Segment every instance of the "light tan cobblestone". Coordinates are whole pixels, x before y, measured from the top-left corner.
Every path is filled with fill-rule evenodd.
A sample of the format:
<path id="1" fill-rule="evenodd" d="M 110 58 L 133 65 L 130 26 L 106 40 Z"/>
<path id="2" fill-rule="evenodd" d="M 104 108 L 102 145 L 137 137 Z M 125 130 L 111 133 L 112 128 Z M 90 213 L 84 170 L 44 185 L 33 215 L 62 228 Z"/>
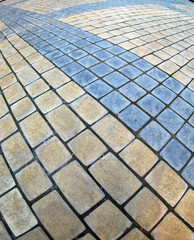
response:
<path id="1" fill-rule="evenodd" d="M 80 240 L 95 240 L 97 238 L 95 238 L 90 234 L 86 234 L 85 236 L 79 239 Z"/>
<path id="2" fill-rule="evenodd" d="M 52 68 L 54 68 L 54 66 L 51 62 L 44 58 L 45 59 L 42 59 L 33 64 L 33 67 L 40 73 L 42 73 Z"/>
<path id="3" fill-rule="evenodd" d="M 19 83 L 14 83 L 14 84 L 5 89 L 4 92 L 5 97 L 9 104 L 11 104 L 17 101 L 25 96 L 26 94 Z"/>
<path id="4" fill-rule="evenodd" d="M 31 96 L 33 98 L 34 98 L 43 93 L 47 91 L 48 89 L 49 91 L 49 86 L 41 79 L 39 79 L 35 81 L 27 86 L 26 89 Z"/>
<path id="5" fill-rule="evenodd" d="M 0 119 L 0 141 L 1 141 L 13 133 L 17 130 L 17 128 L 10 114 L 8 114 L 6 115 Z"/>
<path id="6" fill-rule="evenodd" d="M 5 115 L 8 111 L 7 105 L 6 104 L 1 94 L 0 97 L 0 107 L 1 105 L 0 110 L 0 118 Z"/>
<path id="7" fill-rule="evenodd" d="M 39 76 L 31 67 L 27 67 L 29 68 L 26 68 L 22 70 L 18 73 L 17 74 L 18 77 L 22 84 L 25 86 L 30 83 L 38 79 L 39 77 Z"/>
<path id="8" fill-rule="evenodd" d="M 49 239 L 44 232 L 40 227 L 38 227 L 34 229 L 29 232 L 18 238 L 18 240 L 49 240 Z"/>
<path id="9" fill-rule="evenodd" d="M 6 89 L 4 88 L 8 87 L 17 81 L 17 80 L 13 73 L 11 73 L 5 77 L 1 79 L 0 80 L 0 86 L 2 89 Z"/>
<path id="10" fill-rule="evenodd" d="M 3 240 L 11 240 L 11 239 L 3 223 L 1 221 L 0 224 L 0 239 Z"/>
<path id="11" fill-rule="evenodd" d="M 133 228 L 126 236 L 121 239 L 122 240 L 148 240 L 149 238 L 139 230 L 137 228 Z"/>

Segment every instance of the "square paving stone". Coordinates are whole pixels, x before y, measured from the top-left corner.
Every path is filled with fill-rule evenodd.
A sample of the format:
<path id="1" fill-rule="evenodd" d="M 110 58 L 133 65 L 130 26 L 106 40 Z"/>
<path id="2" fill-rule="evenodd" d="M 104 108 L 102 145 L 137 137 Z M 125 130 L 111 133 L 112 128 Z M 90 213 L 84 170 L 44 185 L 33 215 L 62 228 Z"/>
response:
<path id="1" fill-rule="evenodd" d="M 80 165 L 75 161 L 74 161 L 63 168 L 52 177 L 64 195 L 76 210 L 77 211 L 81 214 L 88 210 L 92 207 L 104 197 L 104 194 L 96 184 Z"/>
<path id="2" fill-rule="evenodd" d="M 113 57 L 105 62 L 107 63 L 107 64 L 115 69 L 118 69 L 122 67 L 128 63 L 124 61 L 120 58 L 118 57 Z"/>
<path id="3" fill-rule="evenodd" d="M 160 154 L 164 159 L 168 161 L 171 166 L 177 170 L 180 170 L 186 163 L 191 155 L 191 153 L 180 143 L 175 139 L 172 139 L 163 150 L 162 150 Z"/>
<path id="4" fill-rule="evenodd" d="M 138 60 L 134 62 L 133 61 L 133 65 L 137 67 L 143 71 L 146 71 L 152 68 L 154 66 L 145 60 L 141 59 L 140 59 Z"/>
<path id="5" fill-rule="evenodd" d="M 146 96 L 141 99 L 137 102 L 140 107 L 142 108 L 148 113 L 152 116 L 154 117 L 165 108 L 165 105 L 159 100 L 152 95 L 151 94 L 147 94 Z"/>
<path id="6" fill-rule="evenodd" d="M 163 82 L 168 76 L 169 75 L 165 73 L 157 68 L 154 68 L 147 72 L 148 76 L 149 75 L 159 82 Z"/>
<path id="7" fill-rule="evenodd" d="M 62 104 L 62 102 L 58 96 L 52 91 L 49 91 L 45 93 L 35 99 L 35 102 L 42 112 L 45 114 L 50 111 L 57 107 L 58 106 Z"/>
<path id="8" fill-rule="evenodd" d="M 59 49 L 66 54 L 67 54 L 77 49 L 78 49 L 78 48 L 71 44 L 68 45 L 61 48 Z"/>
<path id="9" fill-rule="evenodd" d="M 77 50 L 72 52 L 68 54 L 69 56 L 75 60 L 77 60 L 87 55 L 88 54 L 84 51 L 79 49 Z"/>
<path id="10" fill-rule="evenodd" d="M 113 54 L 117 55 L 123 53 L 125 50 L 124 49 L 120 47 L 115 45 L 116 46 L 113 46 L 107 49 L 107 50 Z"/>
<path id="11" fill-rule="evenodd" d="M 62 68 L 61 70 L 65 73 L 70 76 L 72 76 L 81 71 L 84 69 L 81 65 L 76 62 L 72 62 L 74 63 L 71 63 Z"/>
<path id="12" fill-rule="evenodd" d="M 1 105 L 0 112 L 0 118 L 3 116 L 9 111 L 7 106 L 5 102 L 3 97 L 2 96 L 1 94 L 0 96 L 0 107 Z"/>
<path id="13" fill-rule="evenodd" d="M 122 238 L 120 239 L 123 240 L 136 240 L 134 239 L 143 240 L 148 240 L 148 236 L 147 238 L 140 230 L 137 229 L 139 228 L 133 228 L 129 233 Z"/>
<path id="14" fill-rule="evenodd" d="M 66 83 L 70 81 L 70 78 L 61 71 L 59 69 L 55 68 L 53 69 L 52 69 L 48 71 L 42 75 L 45 80 L 54 88 L 57 88 Z"/>
<path id="15" fill-rule="evenodd" d="M 194 191 L 191 189 L 189 189 L 177 206 L 175 209 L 176 212 L 186 221 L 193 227 L 194 227 L 194 207 L 193 203 L 194 197 Z"/>
<path id="16" fill-rule="evenodd" d="M 114 91 L 112 92 L 101 99 L 100 102 L 106 106 L 108 108 L 114 113 L 117 114 L 123 109 L 130 104 L 130 101 L 129 101 L 119 93 L 116 91 Z"/>
<path id="17" fill-rule="evenodd" d="M 95 238 L 90 234 L 89 233 L 84 236 L 84 237 L 78 239 L 81 240 L 96 240 L 96 238 Z"/>
<path id="18" fill-rule="evenodd" d="M 62 52 L 58 50 L 55 50 L 51 52 L 46 54 L 45 57 L 50 60 L 52 61 L 57 58 L 63 55 L 63 53 Z"/>
<path id="19" fill-rule="evenodd" d="M 194 178 L 193 174 L 194 168 L 194 158 L 192 158 L 188 165 L 185 167 L 182 173 L 182 175 L 193 187 L 194 185 Z"/>
<path id="20" fill-rule="evenodd" d="M 102 48 L 99 47 L 93 44 L 88 46 L 87 46 L 83 48 L 84 50 L 91 54 L 98 51 L 102 49 Z"/>
<path id="21" fill-rule="evenodd" d="M 85 40 L 79 40 L 81 41 L 77 41 L 73 43 L 78 47 L 82 48 L 90 44 L 91 43 Z"/>
<path id="22" fill-rule="evenodd" d="M 180 97 L 181 96 L 183 98 L 189 103 L 193 105 L 194 105 L 194 92 L 191 90 L 187 88 L 181 93 Z"/>
<path id="23" fill-rule="evenodd" d="M 135 80 L 135 82 L 145 89 L 145 90 L 149 91 L 151 90 L 158 85 L 158 82 L 154 80 L 154 79 L 145 74 L 142 75 Z"/>
<path id="24" fill-rule="evenodd" d="M 107 149 L 103 143 L 90 131 L 88 130 L 86 130 L 83 132 L 67 144 L 72 151 L 83 164 L 87 166 L 88 165 L 89 165 L 99 158 L 99 157 L 107 151 Z"/>
<path id="25" fill-rule="evenodd" d="M 116 88 L 119 87 L 125 83 L 129 81 L 130 80 L 123 75 L 117 72 L 114 72 L 110 74 L 103 78 L 105 81 L 111 85 Z"/>
<path id="26" fill-rule="evenodd" d="M 39 227 L 38 227 L 34 229 L 25 234 L 18 238 L 18 240 L 39 240 L 37 239 L 45 240 L 49 240 L 49 239 L 42 229 Z"/>
<path id="27" fill-rule="evenodd" d="M 0 119 L 0 141 L 1 141 L 13 133 L 17 130 L 17 125 L 16 127 L 15 123 L 12 118 L 10 114 L 8 114 L 6 115 Z"/>
<path id="28" fill-rule="evenodd" d="M 134 135 L 124 126 L 117 120 L 113 117 L 111 115 L 107 115 L 93 126 L 93 130 L 112 148 L 115 152 L 119 152 L 122 149 L 134 139 Z"/>
<path id="29" fill-rule="evenodd" d="M 178 81 L 173 78 L 167 78 L 169 79 L 165 80 L 163 84 L 169 88 L 170 89 L 177 93 L 181 93 L 180 92 L 184 87 L 185 86 Z"/>
<path id="30" fill-rule="evenodd" d="M 31 100 L 27 97 L 26 97 L 24 98 L 11 106 L 11 109 L 14 115 L 17 120 L 20 120 L 29 115 L 37 109 L 35 107 Z"/>
<path id="31" fill-rule="evenodd" d="M 6 164 L 4 159 L 3 158 L 1 154 L 0 156 L 0 195 L 1 195 L 10 189 L 15 186 L 15 182 Z M 1 233 L 0 235 L 1 237 Z"/>
<path id="32" fill-rule="evenodd" d="M 176 97 L 176 94 L 171 91 L 167 88 L 163 86 L 160 86 L 156 88 L 152 91 L 153 96 L 154 95 L 165 103 L 168 104 Z"/>
<path id="33" fill-rule="evenodd" d="M 38 112 L 36 112 L 34 113 L 25 119 L 20 123 L 20 126 L 26 138 L 31 146 L 31 147 L 35 147 L 36 146 L 45 140 L 50 136 L 53 134 L 52 131 L 44 120 L 40 115 Z M 38 125 L 38 129 L 37 127 Z"/>
<path id="34" fill-rule="evenodd" d="M 21 188 L 25 195 L 30 201 L 37 197 L 41 194 L 53 186 L 46 174 L 41 167 L 37 162 L 34 162 L 29 165 L 16 174 L 16 178 Z"/>
<path id="35" fill-rule="evenodd" d="M 157 119 L 167 130 L 173 134 L 175 134 L 180 128 L 184 123 L 186 121 L 180 117 L 175 112 L 168 108 L 166 108 L 157 118 Z"/>
<path id="36" fill-rule="evenodd" d="M 108 200 L 102 204 L 85 218 L 86 222 L 89 226 L 95 233 L 100 239 L 107 239 L 112 240 L 116 239 L 123 234 L 125 230 L 131 226 L 131 223 L 123 213 Z"/>
<path id="37" fill-rule="evenodd" d="M 73 78 L 76 82 L 82 86 L 84 86 L 96 80 L 97 78 L 94 74 L 87 70 L 85 70 L 75 75 Z"/>
<path id="38" fill-rule="evenodd" d="M 147 188 L 143 188 L 125 207 L 125 209 L 129 215 L 133 217 L 137 223 L 141 225 L 145 229 L 148 231 L 152 229 L 154 227 L 167 211 L 167 207 L 148 189 Z"/>
<path id="39" fill-rule="evenodd" d="M 189 118 L 193 111 L 193 107 L 181 98 L 180 97 L 176 98 L 171 104 L 170 107 L 180 115 L 184 118 L 187 119 Z"/>
<path id="40" fill-rule="evenodd" d="M 140 137 L 142 137 L 151 147 L 157 151 L 159 151 L 167 142 L 170 138 L 170 134 L 163 128 L 160 125 L 154 121 L 153 121 L 147 125 L 140 133 Z"/>
<path id="41" fill-rule="evenodd" d="M 119 118 L 132 129 L 135 131 L 139 130 L 148 120 L 149 122 L 150 117 L 139 108 L 133 104 L 132 104 L 124 110 L 119 114 Z"/>
<path id="42" fill-rule="evenodd" d="M 137 59 L 139 58 L 139 57 L 132 53 L 128 52 L 125 52 L 119 55 L 119 57 L 120 57 L 128 62 L 132 62 Z"/>
<path id="43" fill-rule="evenodd" d="M 95 44 L 103 48 L 107 48 L 113 46 L 113 44 L 105 40 L 98 42 Z"/>
<path id="44" fill-rule="evenodd" d="M 64 55 L 62 56 L 61 56 L 53 60 L 53 62 L 56 66 L 60 68 L 74 61 L 69 57 L 65 55 Z"/>
<path id="45" fill-rule="evenodd" d="M 31 96 L 33 98 L 34 98 L 41 94 L 49 89 L 49 87 L 44 80 L 40 79 L 38 80 L 37 80 L 27 86 L 26 89 Z"/>
<path id="46" fill-rule="evenodd" d="M 14 235 L 18 236 L 24 233 L 29 230 L 37 224 L 37 221 L 27 204 L 20 193 L 17 188 L 14 188 L 13 190 L 7 193 L 7 194 L 0 198 L 0 209 L 2 214 Z"/>
<path id="47" fill-rule="evenodd" d="M 173 239 L 180 240 L 184 239 L 191 240 L 193 239 L 193 232 L 179 219 L 172 213 L 169 213 L 162 221 L 154 230 L 152 233 L 152 236 L 157 240 L 171 240 Z"/>
<path id="48" fill-rule="evenodd" d="M 10 86 L 3 91 L 6 99 L 7 100 L 9 104 L 11 104 L 17 101 L 25 96 L 26 94 L 23 89 L 19 83 L 14 83 L 14 84 Z"/>
<path id="49" fill-rule="evenodd" d="M 119 89 L 120 92 L 124 94 L 124 95 L 132 101 L 136 101 L 144 95 L 146 94 L 146 91 L 144 90 L 136 84 L 133 82 L 129 82 L 131 83 L 128 83 Z"/>
<path id="50" fill-rule="evenodd" d="M 155 189 L 168 203 L 169 204 L 174 207 L 176 204 L 180 199 L 186 190 L 187 189 L 187 185 L 177 173 L 163 161 L 160 161 L 157 165 L 149 174 L 146 178 L 146 180 L 151 187 Z"/>
<path id="51" fill-rule="evenodd" d="M 194 151 L 194 128 L 189 124 L 185 123 L 183 127 L 180 130 L 177 135 L 177 138 L 184 144 L 192 151 Z"/>
<path id="52" fill-rule="evenodd" d="M 0 220 L 0 239 L 3 240 L 11 240 L 11 238 L 6 229 L 2 222 Z"/>
<path id="53" fill-rule="evenodd" d="M 17 80 L 14 74 L 12 73 L 8 75 L 7 76 L 1 79 L 0 80 L 0 86 L 2 89 L 6 89 L 4 88 L 8 87 L 17 81 Z"/>
<path id="54" fill-rule="evenodd" d="M 25 86 L 30 83 L 38 79 L 39 77 L 39 75 L 32 69 L 34 68 L 29 67 L 27 68 L 26 68 L 17 73 L 17 76 L 23 85 Z"/>
<path id="55" fill-rule="evenodd" d="M 91 55 L 87 55 L 89 56 L 86 56 L 80 59 L 78 62 L 86 68 L 88 68 L 100 62 L 98 61 L 100 60 L 98 60 L 92 56 Z"/>
<path id="56" fill-rule="evenodd" d="M 107 113 L 106 109 L 99 104 L 96 100 L 89 96 L 90 95 L 85 94 L 85 95 L 81 97 L 72 103 L 71 102 L 71 106 L 88 124 L 92 124 L 101 118 Z"/>
<path id="57" fill-rule="evenodd" d="M 53 127 L 55 130 L 64 141 L 66 141 L 78 134 L 81 131 L 85 128 L 85 126 L 81 121 L 69 108 L 64 105 L 62 105 L 55 109 L 50 112 L 46 115 L 47 119 Z"/>
<path id="58" fill-rule="evenodd" d="M 97 76 L 102 77 L 108 74 L 114 70 L 106 64 L 102 63 L 100 63 L 96 65 L 95 66 L 90 68 L 90 70 L 96 74 Z"/>
<path id="59" fill-rule="evenodd" d="M 94 177 L 99 183 L 111 196 L 116 201 L 120 204 L 122 204 L 138 190 L 141 185 L 141 183 L 130 170 L 125 167 L 112 153 L 109 153 L 103 157 L 98 161 L 91 166 L 89 170 Z"/>
<path id="60" fill-rule="evenodd" d="M 68 42 L 64 40 L 60 40 L 60 38 L 57 39 L 61 41 L 54 41 L 54 42 L 50 39 L 47 40 L 48 42 L 52 44 L 53 47 L 54 45 L 54 47 L 59 49 L 64 46 L 68 45 Z"/>
<path id="61" fill-rule="evenodd" d="M 28 63 L 24 60 L 21 61 L 13 65 L 12 68 L 15 73 L 18 73 L 23 70 L 29 67 Z"/>
<path id="62" fill-rule="evenodd" d="M 53 191 L 38 201 L 34 204 L 33 203 L 33 208 L 38 217 L 42 223 L 43 225 L 53 238 L 54 239 L 64 239 L 64 236 L 68 236 L 69 239 L 73 239 L 76 237 L 85 230 L 85 228 L 81 221 L 79 220 L 75 214 L 61 197 L 56 191 Z"/>
<path id="63" fill-rule="evenodd" d="M 122 159 L 139 175 L 142 177 L 151 169 L 158 160 L 158 158 L 147 146 L 137 139 L 136 139 L 131 143 L 119 154 Z"/>
<path id="64" fill-rule="evenodd" d="M 44 58 L 45 59 L 42 59 L 32 65 L 39 73 L 41 73 L 45 72 L 50 69 L 54 68 L 54 66 L 51 62 Z"/>
<path id="65" fill-rule="evenodd" d="M 122 68 L 120 70 L 118 70 L 130 79 L 133 79 L 142 74 L 142 72 L 136 68 L 130 65 L 127 66 Z"/>

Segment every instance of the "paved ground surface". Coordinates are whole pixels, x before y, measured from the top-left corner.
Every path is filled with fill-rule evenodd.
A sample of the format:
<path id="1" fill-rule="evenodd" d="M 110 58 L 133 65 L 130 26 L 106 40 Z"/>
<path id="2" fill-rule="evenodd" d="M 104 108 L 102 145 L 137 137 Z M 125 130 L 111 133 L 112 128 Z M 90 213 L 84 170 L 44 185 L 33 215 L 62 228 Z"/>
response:
<path id="1" fill-rule="evenodd" d="M 194 159 L 192 153 L 194 146 L 194 119 L 193 110 L 194 98 L 193 94 L 194 84 L 194 45 L 194 6 L 190 1 L 156 0 L 139 1 L 121 0 L 112 1 L 94 0 L 47 0 L 7 0 L 0 3 L 0 168 L 0 239 L 39 240 L 53 239 L 57 240 L 72 239 L 90 240 L 94 239 L 109 240 L 115 239 L 130 240 L 193 240 L 194 212 Z"/>

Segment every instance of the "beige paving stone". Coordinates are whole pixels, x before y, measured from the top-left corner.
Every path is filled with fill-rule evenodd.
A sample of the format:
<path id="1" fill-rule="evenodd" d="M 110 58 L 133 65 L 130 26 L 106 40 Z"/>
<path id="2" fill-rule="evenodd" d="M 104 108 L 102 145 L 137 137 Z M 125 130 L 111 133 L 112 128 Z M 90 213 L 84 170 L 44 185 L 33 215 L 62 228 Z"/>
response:
<path id="1" fill-rule="evenodd" d="M 11 73 L 5 77 L 1 79 L 0 80 L 0 86 L 2 89 L 6 89 L 4 88 L 8 87 L 17 81 L 17 80 L 13 73 Z"/>
<path id="2" fill-rule="evenodd" d="M 87 95 L 85 95 L 81 97 L 77 100 L 72 103 L 71 106 L 88 124 L 92 124 L 104 116 L 107 112 L 105 108 L 101 105 L 93 98 L 86 94 Z"/>
<path id="3" fill-rule="evenodd" d="M 156 51 L 162 48 L 163 48 L 163 46 L 157 42 L 155 41 L 150 43 L 149 43 L 145 45 L 145 46 L 149 48 L 153 51 Z"/>
<path id="4" fill-rule="evenodd" d="M 178 54 L 174 56 L 170 59 L 170 60 L 174 62 L 178 65 L 181 66 L 185 65 L 188 61 L 188 60 L 179 54 Z"/>
<path id="5" fill-rule="evenodd" d="M 137 139 L 135 139 L 132 143 L 125 148 L 120 154 L 120 157 L 135 171 L 142 177 L 149 171 L 158 160 L 158 158 L 147 146 Z"/>
<path id="6" fill-rule="evenodd" d="M 29 165 L 16 174 L 16 177 L 19 184 L 21 188 L 25 195 L 30 201 L 37 197 L 41 194 L 47 190 L 52 187 L 52 184 L 41 167 L 37 162 L 34 162 Z"/>
<path id="7" fill-rule="evenodd" d="M 4 40 L 1 42 L 0 43 L 0 47 L 2 51 L 6 49 L 11 47 L 12 45 L 8 42 L 10 41 Z"/>
<path id="8" fill-rule="evenodd" d="M 140 57 L 146 56 L 147 55 L 151 53 L 153 51 L 148 48 L 144 46 L 140 46 L 136 48 L 131 50 L 131 52 L 132 52 Z"/>
<path id="9" fill-rule="evenodd" d="M 126 50 L 129 50 L 137 46 L 133 44 L 129 41 L 127 41 L 125 42 L 119 43 L 118 45 Z"/>
<path id="10" fill-rule="evenodd" d="M 162 51 L 164 50 L 158 50 L 160 51 L 156 51 L 154 54 L 160 58 L 164 60 L 166 60 L 170 58 L 170 55 L 166 53 L 168 52 L 166 52 Z"/>
<path id="11" fill-rule="evenodd" d="M 29 232 L 18 238 L 18 240 L 49 240 L 49 239 L 44 232 L 40 227 L 38 227 L 34 229 Z"/>
<path id="12" fill-rule="evenodd" d="M 8 111 L 7 105 L 6 104 L 1 94 L 0 97 L 0 107 L 1 105 L 0 110 L 0 118 L 5 115 Z"/>
<path id="13" fill-rule="evenodd" d="M 151 64 L 156 65 L 162 62 L 162 60 L 154 55 L 152 54 L 149 55 L 144 57 L 144 59 L 151 63 Z"/>
<path id="14" fill-rule="evenodd" d="M 58 106 L 62 104 L 62 102 L 58 96 L 52 91 L 47 91 L 47 92 L 43 94 L 35 99 L 35 102 L 40 109 L 44 114 L 50 111 Z"/>
<path id="15" fill-rule="evenodd" d="M 11 240 L 11 238 L 8 233 L 3 223 L 0 221 L 0 239 L 3 240 Z"/>
<path id="16" fill-rule="evenodd" d="M 132 216 L 136 222 L 148 231 L 152 229 L 158 222 L 163 216 L 166 213 L 167 209 L 165 205 L 148 189 L 147 188 L 143 188 L 125 207 L 125 209 L 130 216 Z"/>
<path id="17" fill-rule="evenodd" d="M 6 164 L 4 159 L 3 158 L 1 154 L 0 157 L 0 195 L 4 193 L 10 189 L 15 186 L 15 184 L 14 179 L 13 179 L 11 174 Z"/>
<path id="18" fill-rule="evenodd" d="M 47 91 L 48 89 L 49 91 L 49 87 L 44 80 L 40 79 L 37 80 L 27 86 L 26 89 L 31 96 L 33 98 L 34 98 L 43 93 Z"/>
<path id="19" fill-rule="evenodd" d="M 145 42 L 138 38 L 136 39 L 134 39 L 130 41 L 132 43 L 136 45 L 136 46 L 140 46 L 144 44 Z"/>
<path id="20" fill-rule="evenodd" d="M 191 80 L 192 79 L 181 72 L 180 71 L 176 72 L 174 75 L 173 73 L 173 77 L 182 83 L 182 84 L 187 85 Z"/>
<path id="21" fill-rule="evenodd" d="M 64 164 L 71 159 L 71 155 L 58 138 L 54 136 L 54 137 L 50 139 L 44 143 L 39 147 L 36 149 L 36 153 L 39 159 L 42 163 L 48 172 L 52 172 L 63 165 Z"/>
<path id="22" fill-rule="evenodd" d="M 90 234 L 89 233 L 84 236 L 84 237 L 78 239 L 81 240 L 95 240 L 97 238 L 95 238 Z"/>
<path id="23" fill-rule="evenodd" d="M 193 92 L 194 90 L 194 80 L 192 80 L 188 86 L 188 88 L 190 88 Z"/>
<path id="24" fill-rule="evenodd" d="M 89 130 L 86 130 L 80 134 L 75 138 L 68 143 L 69 148 L 72 150 L 72 151 L 84 165 L 88 166 L 88 165 L 93 163 L 96 160 L 103 154 L 107 151 L 107 149 L 101 141 Z"/>
<path id="25" fill-rule="evenodd" d="M 46 116 L 48 120 L 55 130 L 60 136 L 64 141 L 67 141 L 69 139 L 73 137 L 85 128 L 85 126 L 76 116 L 69 108 L 64 105 L 62 105 L 48 113 Z"/>
<path id="26" fill-rule="evenodd" d="M 7 75 L 11 72 L 11 69 L 4 63 L 5 64 L 1 64 L 0 78 L 2 78 Z"/>
<path id="27" fill-rule="evenodd" d="M 23 58 L 18 52 L 14 54 L 7 58 L 7 62 L 8 61 L 10 65 L 12 65 L 24 59 Z"/>
<path id="28" fill-rule="evenodd" d="M 7 58 L 16 53 L 17 53 L 17 52 L 14 47 L 11 46 L 11 47 L 4 50 L 2 52 L 5 58 Z"/>
<path id="29" fill-rule="evenodd" d="M 54 66 L 51 62 L 44 58 L 40 60 L 33 64 L 33 67 L 40 73 L 42 73 L 52 68 L 54 68 Z"/>
<path id="30" fill-rule="evenodd" d="M 179 68 L 179 66 L 178 66 L 174 63 L 172 61 L 168 60 L 169 61 L 166 61 L 162 63 L 157 67 L 161 69 L 162 69 L 162 70 L 170 75 L 177 71 Z"/>
<path id="31" fill-rule="evenodd" d="M 10 114 L 8 114 L 6 115 L 0 119 L 0 141 L 1 141 L 13 133 L 17 130 L 17 128 Z"/>
<path id="32" fill-rule="evenodd" d="M 50 136 L 53 134 L 51 130 L 39 113 L 36 112 L 34 113 L 25 119 L 20 123 L 20 126 L 26 138 L 31 146 L 31 147 L 35 147 L 36 146 L 45 140 Z"/>
<path id="33" fill-rule="evenodd" d="M 171 47 L 167 47 L 162 50 L 172 56 L 176 55 L 179 51 L 176 49 L 170 46 Z"/>
<path id="34" fill-rule="evenodd" d="M 24 233 L 29 230 L 37 224 L 37 221 L 35 217 L 26 203 L 21 194 L 17 188 L 15 188 L 2 197 L 0 199 L 0 209 L 2 214 L 14 235 L 18 236 Z"/>
<path id="35" fill-rule="evenodd" d="M 107 192 L 120 204 L 122 204 L 138 190 L 141 185 L 141 183 L 130 170 L 125 167 L 112 153 L 109 153 L 103 157 L 98 161 L 91 166 L 89 170 L 94 177 Z"/>
<path id="36" fill-rule="evenodd" d="M 6 99 L 7 100 L 9 104 L 11 104 L 17 101 L 25 96 L 26 94 L 23 89 L 19 83 L 14 83 L 14 84 L 10 86 L 3 91 Z"/>
<path id="37" fill-rule="evenodd" d="M 153 188 L 172 206 L 175 206 L 186 190 L 187 189 L 187 185 L 174 170 L 170 167 L 164 162 L 160 161 L 157 165 L 149 174 L 146 178 L 146 180 L 150 185 Z"/>
<path id="38" fill-rule="evenodd" d="M 27 97 L 24 98 L 11 106 L 11 109 L 14 115 L 18 121 L 29 115 L 35 111 L 36 109 L 34 105 L 31 100 Z"/>
<path id="39" fill-rule="evenodd" d="M 171 239 L 181 240 L 185 239 L 189 240 L 193 240 L 194 236 L 193 232 L 180 220 L 174 215 L 171 213 L 169 213 L 156 228 L 152 233 L 153 237 L 157 240 L 173 240 Z"/>
<path id="40" fill-rule="evenodd" d="M 12 68 L 14 72 L 18 73 L 23 70 L 29 66 L 27 62 L 24 60 L 21 61 L 13 65 Z"/>
<path id="41" fill-rule="evenodd" d="M 70 78 L 65 74 L 63 72 L 56 68 L 55 68 L 53 69 L 52 69 L 48 71 L 42 75 L 47 82 L 54 88 L 57 88 L 66 83 L 70 81 Z"/>
<path id="42" fill-rule="evenodd" d="M 123 126 L 120 122 L 110 115 L 107 115 L 93 126 L 93 130 L 112 148 L 115 152 L 119 152 L 122 149 L 134 139 L 134 135 Z"/>
<path id="43" fill-rule="evenodd" d="M 85 220 L 86 222 L 89 226 L 96 234 L 100 239 L 106 240 L 110 240 L 117 239 L 126 229 L 126 228 L 130 227 L 131 223 L 123 213 L 114 205 L 108 200 L 102 204 L 86 217 Z"/>
<path id="44" fill-rule="evenodd" d="M 64 195 L 75 209 L 80 213 L 78 214 L 82 214 L 88 210 L 101 200 L 104 196 L 103 192 L 100 189 L 96 184 L 80 165 L 75 161 L 74 161 L 63 168 L 53 176 L 53 178 L 60 189 Z"/>
<path id="45" fill-rule="evenodd" d="M 85 93 L 85 91 L 75 83 L 74 82 L 70 82 L 68 83 L 57 90 L 57 91 L 62 98 L 67 102 L 69 103 L 76 99 Z"/>
<path id="46" fill-rule="evenodd" d="M 30 83 L 33 82 L 39 78 L 39 76 L 31 67 L 27 67 L 29 68 L 26 68 L 22 70 L 18 73 L 17 74 L 18 77 L 22 84 L 25 86 Z"/>
<path id="47" fill-rule="evenodd" d="M 26 58 L 27 61 L 31 64 L 32 64 L 44 58 L 41 54 L 36 52 L 37 53 L 34 53 L 31 55 L 27 57 Z"/>
<path id="48" fill-rule="evenodd" d="M 120 239 L 123 240 L 148 240 L 149 238 L 139 230 L 137 228 L 133 228 L 129 233 L 122 238 Z"/>
<path id="49" fill-rule="evenodd" d="M 177 206 L 175 209 L 176 212 L 186 221 L 193 227 L 194 227 L 194 203 L 193 205 L 194 199 L 194 191 L 191 189 L 189 189 Z"/>
<path id="50" fill-rule="evenodd" d="M 181 55 L 189 60 L 193 59 L 193 55 L 190 51 L 186 50 L 185 50 L 180 53 Z"/>
<path id="51" fill-rule="evenodd" d="M 64 201 L 56 191 L 53 191 L 34 204 L 33 203 L 33 208 L 41 222 L 54 239 L 60 240 L 64 240 L 64 235 L 68 240 L 73 239 L 85 230 L 85 228 L 81 221 L 80 221 L 70 208 Z"/>
<path id="52" fill-rule="evenodd" d="M 20 52 L 25 58 L 35 53 L 36 53 L 36 51 L 33 47 L 29 46 L 26 47 L 21 49 Z"/>
<path id="53" fill-rule="evenodd" d="M 14 47 L 19 50 L 28 46 L 29 46 L 29 44 L 23 40 L 22 39 L 17 43 L 19 44 L 15 44 Z"/>
<path id="54" fill-rule="evenodd" d="M 189 77 L 192 78 L 194 77 L 194 69 L 193 69 L 188 66 L 184 66 L 183 69 L 182 67 L 180 71 L 182 72 Z"/>

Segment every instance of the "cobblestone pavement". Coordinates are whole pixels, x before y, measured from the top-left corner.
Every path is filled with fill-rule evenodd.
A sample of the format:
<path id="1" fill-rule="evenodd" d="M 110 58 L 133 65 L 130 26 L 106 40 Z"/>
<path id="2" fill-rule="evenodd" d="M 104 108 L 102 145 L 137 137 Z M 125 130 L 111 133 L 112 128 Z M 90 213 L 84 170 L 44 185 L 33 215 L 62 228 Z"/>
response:
<path id="1" fill-rule="evenodd" d="M 148 239 L 163 240 L 194 240 L 193 228 L 194 224 L 194 160 L 192 153 L 194 146 L 194 116 L 193 112 L 194 98 L 194 45 L 194 4 L 186 0 L 141 0 L 137 1 L 129 0 L 57 0 L 7 0 L 0 3 L 0 229 L 0 240 L 42 240 L 51 239 L 58 240 L 73 239 L 92 240 L 96 239 L 107 240 L 144 240 Z"/>

